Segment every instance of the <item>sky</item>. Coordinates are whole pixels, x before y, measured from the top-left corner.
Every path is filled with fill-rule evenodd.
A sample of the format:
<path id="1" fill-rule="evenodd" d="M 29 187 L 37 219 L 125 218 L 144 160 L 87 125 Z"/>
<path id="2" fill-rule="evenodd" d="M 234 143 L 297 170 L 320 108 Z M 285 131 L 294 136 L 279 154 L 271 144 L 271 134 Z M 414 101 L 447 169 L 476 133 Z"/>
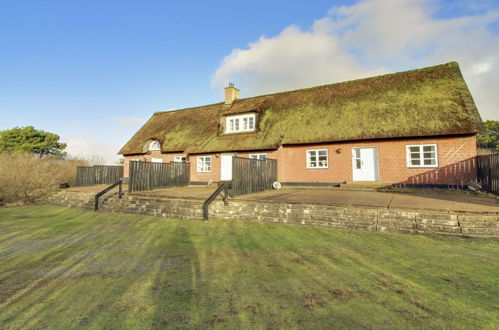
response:
<path id="1" fill-rule="evenodd" d="M 69 154 L 96 162 L 112 164 L 119 160 L 118 151 L 154 112 L 204 105 L 223 101 L 223 86 L 233 81 L 244 97 L 314 86 L 436 65 L 453 61 L 458 62 L 483 119 L 499 119 L 499 0 L 405 0 L 315 1 L 212 1 L 44 0 L 0 0 L 0 130 L 31 125 L 60 135 Z"/>

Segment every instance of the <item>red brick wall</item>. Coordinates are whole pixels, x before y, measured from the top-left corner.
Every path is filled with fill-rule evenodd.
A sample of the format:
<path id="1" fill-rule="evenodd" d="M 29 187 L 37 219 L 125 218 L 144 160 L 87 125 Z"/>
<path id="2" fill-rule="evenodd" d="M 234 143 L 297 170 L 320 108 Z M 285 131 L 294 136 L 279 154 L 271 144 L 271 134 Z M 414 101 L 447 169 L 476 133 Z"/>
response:
<path id="1" fill-rule="evenodd" d="M 325 182 L 334 183 L 352 180 L 352 148 L 361 147 L 376 147 L 378 154 L 378 180 L 393 183 L 421 183 L 444 184 L 465 184 L 476 177 L 476 171 L 474 158 L 476 154 L 476 136 L 462 136 L 455 137 L 387 140 L 369 141 L 323 145 L 282 147 L 275 152 L 275 157 L 278 161 L 278 177 L 281 182 Z M 407 168 L 406 163 L 406 147 L 410 144 L 437 144 L 438 162 L 438 168 Z M 312 149 L 328 149 L 328 169 L 306 169 L 306 151 Z M 338 148 L 342 151 L 337 153 Z"/>
<path id="2" fill-rule="evenodd" d="M 269 158 L 278 159 L 278 180 L 282 182 L 315 182 L 334 183 L 352 181 L 352 148 L 361 147 L 376 147 L 378 155 L 378 177 L 379 181 L 394 183 L 466 184 L 472 179 L 476 177 L 476 170 L 474 158 L 476 154 L 476 136 L 458 136 L 454 137 L 382 140 L 300 146 L 285 146 L 273 151 L 240 152 L 237 156 L 246 157 L 253 153 L 266 153 Z M 406 148 L 407 144 L 437 144 L 438 162 L 438 168 L 407 168 L 406 163 Z M 191 181 L 215 182 L 220 180 L 220 154 L 212 154 L 212 171 L 208 173 L 197 173 L 197 155 L 188 155 L 188 160 L 191 164 Z M 328 149 L 328 169 L 306 169 L 306 151 L 311 149 Z M 128 176 L 128 160 L 135 158 L 142 158 L 149 161 L 153 158 L 162 158 L 164 162 L 173 161 L 173 157 L 182 154 L 162 154 L 158 151 L 154 151 L 150 155 L 134 156 L 125 156 L 125 176 Z"/>

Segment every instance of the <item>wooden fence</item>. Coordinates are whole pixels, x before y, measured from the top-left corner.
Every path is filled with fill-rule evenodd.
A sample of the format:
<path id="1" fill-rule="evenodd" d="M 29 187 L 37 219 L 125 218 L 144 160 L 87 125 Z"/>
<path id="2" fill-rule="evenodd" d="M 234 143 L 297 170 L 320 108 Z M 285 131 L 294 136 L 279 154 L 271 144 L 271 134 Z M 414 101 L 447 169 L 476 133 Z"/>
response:
<path id="1" fill-rule="evenodd" d="M 103 184 L 111 184 L 115 183 L 120 180 L 123 176 L 123 166 L 96 165 L 92 167 L 84 166 L 78 166 L 76 170 L 76 186 L 89 186 Z"/>
<path id="2" fill-rule="evenodd" d="M 130 161 L 128 190 L 131 192 L 134 191 L 140 191 L 180 186 L 185 186 L 189 185 L 190 179 L 190 163 L 184 162 L 158 163 L 135 161 Z"/>
<path id="3" fill-rule="evenodd" d="M 261 160 L 237 157 L 233 157 L 233 162 L 231 192 L 232 197 L 261 191 L 268 189 L 272 189 L 273 182 L 277 181 L 277 160 L 269 159 Z"/>
<path id="4" fill-rule="evenodd" d="M 484 190 L 492 193 L 499 194 L 499 153 L 495 154 L 477 156 L 477 177 Z"/>

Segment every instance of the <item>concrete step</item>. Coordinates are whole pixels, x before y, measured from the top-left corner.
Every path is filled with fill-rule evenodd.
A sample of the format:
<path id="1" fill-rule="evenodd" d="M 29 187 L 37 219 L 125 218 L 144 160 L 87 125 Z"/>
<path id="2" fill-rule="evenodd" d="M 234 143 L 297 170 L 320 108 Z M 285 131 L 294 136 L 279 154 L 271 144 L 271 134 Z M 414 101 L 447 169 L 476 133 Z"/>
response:
<path id="1" fill-rule="evenodd" d="M 377 189 L 381 188 L 390 187 L 391 183 L 379 181 L 347 181 L 347 182 L 340 184 L 340 188 L 354 188 L 373 189 Z"/>

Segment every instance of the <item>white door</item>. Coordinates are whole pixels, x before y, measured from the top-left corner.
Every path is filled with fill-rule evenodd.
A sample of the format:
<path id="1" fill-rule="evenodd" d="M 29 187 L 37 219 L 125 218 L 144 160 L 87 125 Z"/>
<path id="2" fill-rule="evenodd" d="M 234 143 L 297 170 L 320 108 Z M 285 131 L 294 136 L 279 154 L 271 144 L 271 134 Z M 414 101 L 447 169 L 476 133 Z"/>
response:
<path id="1" fill-rule="evenodd" d="M 352 157 L 353 179 L 355 181 L 377 181 L 377 148 L 352 148 Z"/>
<path id="2" fill-rule="evenodd" d="M 232 159 L 235 154 L 231 153 L 229 154 L 221 154 L 221 180 L 224 181 L 228 181 L 232 180 Z"/>

